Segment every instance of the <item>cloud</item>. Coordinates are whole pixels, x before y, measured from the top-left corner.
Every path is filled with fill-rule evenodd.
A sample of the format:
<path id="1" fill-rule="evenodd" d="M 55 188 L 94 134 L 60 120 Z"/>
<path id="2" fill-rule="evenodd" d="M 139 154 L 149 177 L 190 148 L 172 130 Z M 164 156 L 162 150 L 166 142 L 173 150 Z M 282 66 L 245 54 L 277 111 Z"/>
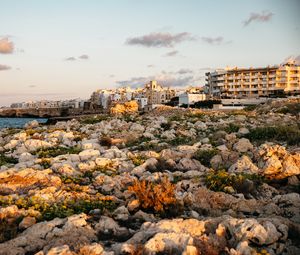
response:
<path id="1" fill-rule="evenodd" d="M 203 67 L 198 69 L 201 71 L 208 71 L 215 70 L 215 68 L 209 67 Z"/>
<path id="2" fill-rule="evenodd" d="M 77 94 L 73 93 L 24 93 L 20 92 L 22 93 L 6 93 L 0 94 L 0 97 L 5 97 L 3 98 L 7 97 L 22 96 L 43 96 L 41 97 L 48 96 L 72 96 Z M 33 100 L 32 97 L 31 99 Z"/>
<path id="3" fill-rule="evenodd" d="M 14 49 L 14 45 L 13 42 L 10 41 L 8 37 L 3 37 L 5 38 L 0 38 L 0 53 L 3 54 L 9 54 L 13 53 Z"/>
<path id="4" fill-rule="evenodd" d="M 64 59 L 66 60 L 64 61 L 76 61 L 76 58 L 74 57 L 69 57 Z"/>
<path id="5" fill-rule="evenodd" d="M 201 37 L 201 39 L 202 41 L 212 45 L 219 45 L 223 43 L 224 43 L 224 38 L 221 36 L 217 36 L 219 37 Z"/>
<path id="6" fill-rule="evenodd" d="M 290 63 L 288 62 L 293 62 L 297 65 L 300 65 L 300 55 L 292 55 L 288 57 L 280 64 Z"/>
<path id="7" fill-rule="evenodd" d="M 0 71 L 8 70 L 12 68 L 9 66 L 0 64 Z"/>
<path id="8" fill-rule="evenodd" d="M 162 56 L 167 57 L 172 57 L 178 55 L 179 51 L 175 50 L 173 51 L 171 51 L 167 53 L 164 55 Z"/>
<path id="9" fill-rule="evenodd" d="M 85 54 L 82 55 L 77 58 L 82 59 L 86 60 L 89 59 L 89 56 Z"/>
<path id="10" fill-rule="evenodd" d="M 190 69 L 181 69 L 179 70 L 175 73 L 182 74 L 192 73 L 194 72 Z"/>
<path id="11" fill-rule="evenodd" d="M 180 43 L 184 41 L 188 41 L 195 40 L 195 38 L 191 36 L 188 32 L 184 32 L 175 34 L 165 33 L 152 33 L 138 37 L 134 37 L 130 38 L 127 39 L 126 44 L 131 45 L 138 45 L 146 47 L 158 47 L 156 48 L 165 47 L 174 47 L 174 45 Z"/>
<path id="12" fill-rule="evenodd" d="M 183 87 L 192 85 L 196 85 L 198 84 L 200 79 L 197 76 L 196 78 L 192 75 L 184 75 L 193 71 L 186 69 L 187 70 L 183 69 L 176 72 L 167 72 L 163 71 L 159 74 L 142 77 L 134 77 L 128 80 L 116 81 L 116 83 L 120 86 L 129 86 L 135 88 L 144 87 L 144 85 L 148 83 L 151 80 L 155 80 L 160 84 L 163 86 L 178 87 Z"/>
<path id="13" fill-rule="evenodd" d="M 273 15 L 275 15 L 272 12 L 268 11 L 264 11 L 260 13 L 251 13 L 249 17 L 249 18 L 244 21 L 243 22 L 244 26 L 248 26 L 251 22 L 261 22 L 259 23 L 267 22 L 271 20 Z"/>

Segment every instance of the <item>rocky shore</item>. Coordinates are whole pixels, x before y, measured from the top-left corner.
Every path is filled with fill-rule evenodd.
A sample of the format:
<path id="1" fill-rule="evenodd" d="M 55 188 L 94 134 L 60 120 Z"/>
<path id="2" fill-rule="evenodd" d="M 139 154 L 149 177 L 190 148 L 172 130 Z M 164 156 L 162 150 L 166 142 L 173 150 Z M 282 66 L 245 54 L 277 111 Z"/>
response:
<path id="1" fill-rule="evenodd" d="M 163 107 L 143 115 L 101 116 L 79 120 L 58 122 L 54 125 L 41 126 L 35 121 L 29 123 L 22 129 L 0 129 L 0 255 L 104 255 L 167 254 L 204 255 L 227 254 L 235 255 L 270 254 L 300 254 L 300 131 L 299 98 L 266 104 L 257 108 L 230 112 L 205 111 Z"/>

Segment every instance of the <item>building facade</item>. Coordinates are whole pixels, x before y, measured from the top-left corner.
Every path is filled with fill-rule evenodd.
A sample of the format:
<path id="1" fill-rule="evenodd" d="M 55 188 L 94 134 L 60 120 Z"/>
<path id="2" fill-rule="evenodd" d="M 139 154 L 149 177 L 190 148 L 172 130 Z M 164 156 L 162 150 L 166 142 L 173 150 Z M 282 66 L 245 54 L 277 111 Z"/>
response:
<path id="1" fill-rule="evenodd" d="M 179 95 L 179 106 L 184 105 L 188 105 L 188 106 L 193 104 L 197 102 L 206 100 L 206 94 L 202 93 L 190 93 L 186 92 Z"/>
<path id="2" fill-rule="evenodd" d="M 135 100 L 138 102 L 140 110 L 144 109 L 146 105 L 152 105 L 163 104 L 168 102 L 176 95 L 176 91 L 167 87 L 163 87 L 155 81 L 151 81 L 142 88 L 131 89 L 130 87 L 126 87 L 113 89 L 109 90 L 98 90 L 92 93 L 90 100 L 92 108 L 96 109 L 100 108 L 105 109 L 109 109 L 112 104 L 119 103 L 123 103 L 128 101 Z"/>
<path id="3" fill-rule="evenodd" d="M 291 62 L 278 66 L 259 68 L 232 68 L 222 69 L 206 73 L 206 90 L 208 93 L 210 98 L 248 98 L 269 97 L 278 95 L 289 94 L 296 95 L 300 94 L 300 66 L 295 64 L 295 62 Z"/>
<path id="4" fill-rule="evenodd" d="M 149 83 L 145 85 L 144 92 L 145 97 L 148 99 L 148 104 L 163 104 L 169 102 L 171 99 L 172 98 L 176 96 L 176 92 L 175 90 L 168 87 L 168 88 L 163 87 L 156 82 L 158 81 L 150 81 Z"/>

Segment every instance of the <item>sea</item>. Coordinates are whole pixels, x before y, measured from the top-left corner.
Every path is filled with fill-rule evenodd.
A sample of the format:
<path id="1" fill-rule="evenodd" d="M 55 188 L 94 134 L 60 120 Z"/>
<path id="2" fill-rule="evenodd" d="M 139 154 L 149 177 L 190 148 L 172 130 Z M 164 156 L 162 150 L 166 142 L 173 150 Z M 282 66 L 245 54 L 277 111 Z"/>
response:
<path id="1" fill-rule="evenodd" d="M 24 127 L 24 125 L 28 122 L 33 121 L 31 120 L 36 120 L 40 123 L 46 123 L 48 119 L 46 118 L 10 118 L 0 117 L 0 129 L 5 128 L 20 128 Z"/>

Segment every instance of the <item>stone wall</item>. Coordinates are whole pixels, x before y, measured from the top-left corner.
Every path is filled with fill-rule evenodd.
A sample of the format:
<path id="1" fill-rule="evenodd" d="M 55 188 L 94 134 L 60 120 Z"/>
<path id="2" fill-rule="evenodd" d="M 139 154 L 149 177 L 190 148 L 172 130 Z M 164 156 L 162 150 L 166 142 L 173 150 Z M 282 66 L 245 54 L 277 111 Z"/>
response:
<path id="1" fill-rule="evenodd" d="M 58 108 L 43 108 L 35 109 L 37 108 L 25 109 L 16 109 L 10 108 L 8 109 L 0 109 L 0 117 L 57 117 L 62 116 L 63 110 L 64 109 Z"/>

